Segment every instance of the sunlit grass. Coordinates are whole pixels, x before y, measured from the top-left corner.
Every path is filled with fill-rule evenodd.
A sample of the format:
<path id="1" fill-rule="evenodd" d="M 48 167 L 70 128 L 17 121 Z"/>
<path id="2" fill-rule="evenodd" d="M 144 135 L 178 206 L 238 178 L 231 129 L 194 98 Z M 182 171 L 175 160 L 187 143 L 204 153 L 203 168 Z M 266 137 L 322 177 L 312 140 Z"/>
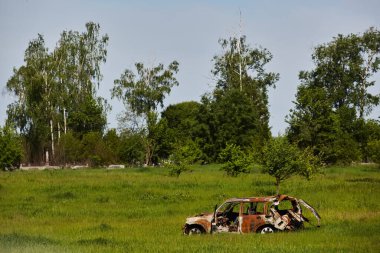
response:
<path id="1" fill-rule="evenodd" d="M 341 168 L 337 167 L 325 169 L 324 174 L 318 175 L 309 182 L 295 176 L 280 186 L 283 193 L 302 198 L 314 206 L 322 217 L 321 229 L 307 224 L 306 229 L 298 232 L 284 233 L 263 236 L 255 234 L 244 235 L 224 234 L 190 237 L 182 235 L 181 229 L 186 217 L 204 211 L 212 211 L 215 205 L 230 197 L 273 195 L 275 191 L 273 178 L 257 172 L 235 178 L 227 177 L 216 164 L 208 166 L 194 166 L 191 171 L 181 174 L 179 178 L 168 176 L 168 170 L 161 168 L 129 168 L 117 170 L 94 169 L 78 170 L 32 171 L 0 172 L 0 252 L 206 252 L 357 252 L 379 252 L 380 218 L 380 171 L 375 167 L 361 166 Z M 311 218 L 311 214 L 305 213 Z"/>

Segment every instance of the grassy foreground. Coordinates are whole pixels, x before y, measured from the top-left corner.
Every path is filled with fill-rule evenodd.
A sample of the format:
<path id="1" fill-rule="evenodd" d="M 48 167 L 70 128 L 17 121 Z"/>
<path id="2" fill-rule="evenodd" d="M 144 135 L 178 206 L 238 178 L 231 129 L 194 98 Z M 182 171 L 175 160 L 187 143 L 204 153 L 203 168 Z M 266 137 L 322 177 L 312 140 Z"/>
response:
<path id="1" fill-rule="evenodd" d="M 32 171 L 0 172 L 0 252 L 380 252 L 380 169 L 368 166 L 325 169 L 325 174 L 316 176 L 311 182 L 295 177 L 284 183 L 281 191 L 286 194 L 302 198 L 314 206 L 319 212 L 322 218 L 322 226 L 319 228 L 309 225 L 302 231 L 267 235 L 251 234 L 246 235 L 232 234 L 221 234 L 189 237 L 181 234 L 181 229 L 186 217 L 204 211 L 212 211 L 214 205 L 230 197 L 273 195 L 275 190 L 272 178 L 257 172 L 233 178 L 225 176 L 217 165 L 194 167 L 192 172 L 182 174 L 179 178 L 169 177 L 167 170 L 160 168 L 142 168 L 115 170 L 96 169 L 76 170 Z"/>

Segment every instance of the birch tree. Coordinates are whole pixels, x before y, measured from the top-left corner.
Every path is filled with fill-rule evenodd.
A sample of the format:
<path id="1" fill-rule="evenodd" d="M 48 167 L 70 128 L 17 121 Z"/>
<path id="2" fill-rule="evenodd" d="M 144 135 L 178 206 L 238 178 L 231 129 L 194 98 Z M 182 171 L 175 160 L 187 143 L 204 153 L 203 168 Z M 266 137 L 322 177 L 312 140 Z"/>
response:
<path id="1" fill-rule="evenodd" d="M 58 65 L 57 72 L 58 83 L 61 101 L 59 111 L 63 114 L 61 118 L 66 119 L 66 114 L 68 117 L 68 123 L 75 132 L 82 133 L 93 131 L 102 131 L 106 122 L 105 112 L 108 108 L 107 101 L 100 97 L 95 96 L 102 77 L 100 69 L 101 65 L 106 62 L 107 52 L 107 47 L 109 38 L 107 34 L 103 35 L 100 34 L 100 25 L 89 21 L 86 25 L 86 31 L 82 33 L 75 31 L 64 31 L 61 35 L 61 37 L 53 54 L 61 64 Z M 63 122 L 65 130 L 68 126 Z"/>
<path id="2" fill-rule="evenodd" d="M 203 111 L 206 111 L 200 116 L 202 124 L 207 125 L 208 129 L 201 134 L 208 134 L 202 138 L 208 141 L 203 146 L 208 148 L 203 152 L 216 159 L 218 153 L 226 147 L 226 143 L 241 145 L 243 149 L 247 148 L 252 145 L 259 150 L 270 136 L 269 120 L 268 97 L 268 89 L 275 86 L 276 81 L 279 79 L 279 74 L 273 72 L 267 71 L 266 66 L 272 59 L 272 54 L 266 49 L 259 47 L 251 47 L 246 41 L 246 36 L 239 36 L 226 39 L 220 39 L 219 43 L 222 49 L 221 53 L 216 55 L 213 59 L 214 66 L 211 72 L 216 82 L 216 86 L 211 95 L 207 95 L 203 97 Z"/>
<path id="3" fill-rule="evenodd" d="M 127 69 L 121 76 L 120 79 L 115 79 L 112 91 L 112 97 L 122 100 L 127 110 L 130 110 L 138 116 L 143 118 L 145 123 L 144 132 L 145 140 L 145 165 L 152 165 L 152 158 L 156 148 L 157 133 L 160 131 L 160 127 L 158 120 L 157 110 L 159 106 L 163 107 L 163 103 L 165 96 L 171 92 L 172 87 L 177 86 L 179 84 L 175 77 L 179 65 L 177 61 L 171 62 L 165 70 L 163 63 L 151 68 L 145 67 L 143 63 L 135 63 L 136 74 L 131 70 Z"/>
<path id="4" fill-rule="evenodd" d="M 86 26 L 86 31 L 82 33 L 71 31 L 64 31 L 55 49 L 50 53 L 45 44 L 44 37 L 40 35 L 30 42 L 25 52 L 24 65 L 18 68 L 14 68 L 14 73 L 7 83 L 7 90 L 18 99 L 8 107 L 8 121 L 13 122 L 23 136 L 25 137 L 29 152 L 29 162 L 40 163 L 44 155 L 44 150 L 49 150 L 51 154 L 50 160 L 54 160 L 55 147 L 57 140 L 61 134 L 61 129 L 67 132 L 67 116 L 73 130 L 83 132 L 96 130 L 101 131 L 105 124 L 105 104 L 103 99 L 95 95 L 102 76 L 100 70 L 101 64 L 105 62 L 107 53 L 106 48 L 108 40 L 108 35 L 100 35 L 100 25 L 90 22 Z M 71 117 L 78 115 L 87 115 L 87 121 L 80 121 L 81 117 Z"/>
<path id="5" fill-rule="evenodd" d="M 38 35 L 36 39 L 31 41 L 25 52 L 25 58 L 24 56 L 25 65 L 18 69 L 14 68 L 14 74 L 7 83 L 7 89 L 15 94 L 18 100 L 8 106 L 8 120 L 13 122 L 19 129 L 20 133 L 26 136 L 28 140 L 29 153 L 30 157 L 29 161 L 33 163 L 38 162 L 42 160 L 43 150 L 47 141 L 47 134 L 50 130 L 50 126 L 52 122 L 54 103 L 54 89 L 55 81 L 53 77 L 54 72 L 52 59 L 49 54 L 42 35 Z M 53 142 L 54 137 L 52 132 L 49 133 Z"/>

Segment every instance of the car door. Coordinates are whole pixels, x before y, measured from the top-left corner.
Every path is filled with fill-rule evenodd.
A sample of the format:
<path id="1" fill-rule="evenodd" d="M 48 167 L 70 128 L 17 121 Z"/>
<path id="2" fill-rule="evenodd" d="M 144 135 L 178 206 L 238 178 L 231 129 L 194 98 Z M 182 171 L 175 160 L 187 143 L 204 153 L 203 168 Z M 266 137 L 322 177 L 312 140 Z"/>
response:
<path id="1" fill-rule="evenodd" d="M 316 218 L 318 223 L 317 225 L 318 227 L 320 226 L 320 222 L 321 218 L 317 211 L 311 206 L 308 203 L 301 199 L 299 199 L 298 202 L 303 206 L 309 210 L 309 211 L 313 213 L 313 214 Z"/>
<path id="2" fill-rule="evenodd" d="M 260 202 L 242 202 L 241 205 L 240 213 L 239 218 L 239 232 L 246 233 L 255 232 L 257 228 L 258 228 L 265 224 L 264 203 Z"/>

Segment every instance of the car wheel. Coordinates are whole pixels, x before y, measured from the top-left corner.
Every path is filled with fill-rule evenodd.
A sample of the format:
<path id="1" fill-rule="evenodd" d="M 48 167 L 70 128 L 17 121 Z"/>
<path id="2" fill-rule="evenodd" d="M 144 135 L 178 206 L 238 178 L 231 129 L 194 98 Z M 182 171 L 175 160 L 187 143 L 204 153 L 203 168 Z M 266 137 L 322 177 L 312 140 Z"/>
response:
<path id="1" fill-rule="evenodd" d="M 188 235 L 199 235 L 204 233 L 204 231 L 200 228 L 196 226 L 192 227 L 190 227 L 188 231 Z"/>
<path id="2" fill-rule="evenodd" d="M 275 231 L 275 229 L 273 227 L 269 226 L 265 226 L 259 230 L 259 233 L 263 234 L 274 233 Z"/>

